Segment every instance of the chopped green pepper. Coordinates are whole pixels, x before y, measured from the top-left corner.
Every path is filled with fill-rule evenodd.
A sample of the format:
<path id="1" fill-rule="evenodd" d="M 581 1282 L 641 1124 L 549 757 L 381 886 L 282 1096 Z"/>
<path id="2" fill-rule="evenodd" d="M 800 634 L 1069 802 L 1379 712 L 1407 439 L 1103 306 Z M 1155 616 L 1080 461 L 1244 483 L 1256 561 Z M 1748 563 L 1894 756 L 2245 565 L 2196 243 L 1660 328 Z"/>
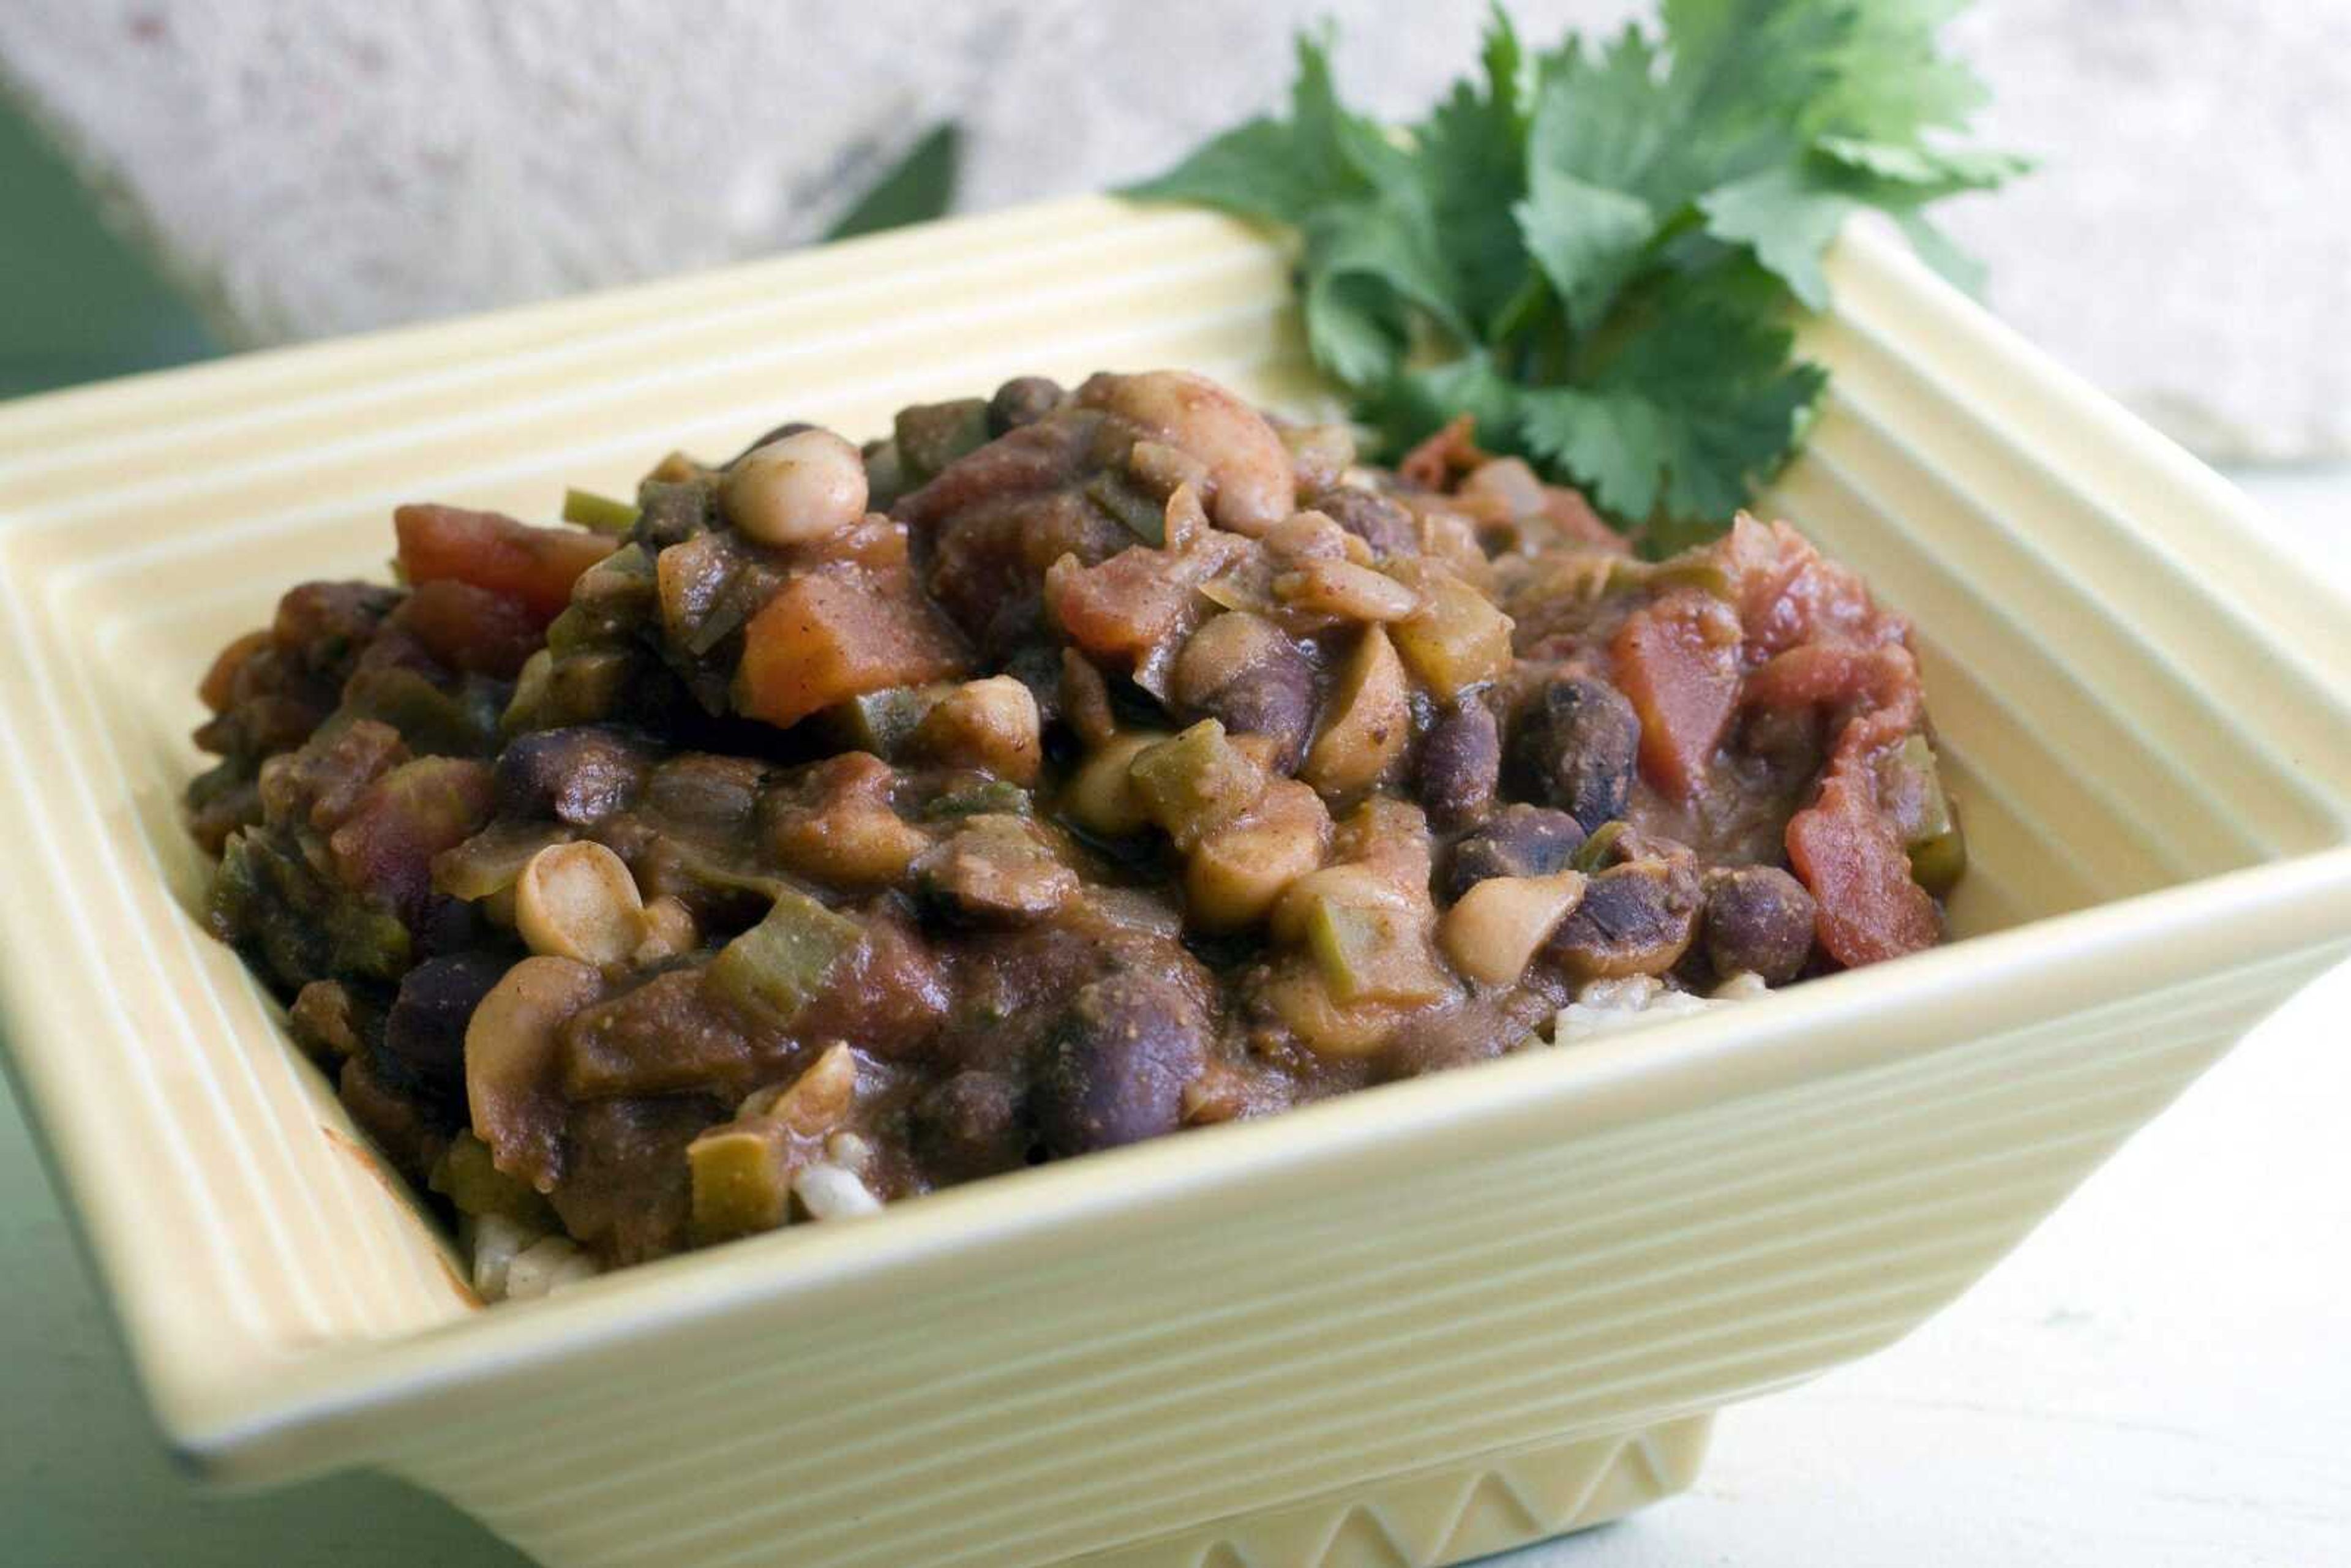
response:
<path id="1" fill-rule="evenodd" d="M 601 533 L 624 534 L 633 528 L 640 514 L 635 505 L 592 492 L 576 488 L 567 488 L 561 512 L 562 520 Z"/>
<path id="2" fill-rule="evenodd" d="M 905 408 L 895 416 L 894 440 L 906 483 L 911 486 L 926 481 L 958 458 L 989 440 L 988 404 L 986 399 L 971 398 Z"/>
<path id="3" fill-rule="evenodd" d="M 1609 821 L 1594 830 L 1570 856 L 1569 868 L 1588 874 L 1597 872 L 1606 865 L 1615 842 L 1625 831 L 1625 823 L 1620 821 Z"/>
<path id="4" fill-rule="evenodd" d="M 328 723 L 338 729 L 360 719 L 375 719 L 397 729 L 413 751 L 421 755 L 484 756 L 495 749 L 497 735 L 497 714 L 467 699 L 487 695 L 492 688 L 461 689 L 455 695 L 444 691 L 416 671 L 392 665 L 356 672 L 344 687 L 342 706 Z"/>
<path id="5" fill-rule="evenodd" d="M 789 1024 L 818 992 L 832 966 L 858 945 L 862 932 L 857 923 L 795 890 L 780 890 L 765 919 L 727 944 L 709 965 L 708 980 L 733 1001 L 768 1014 L 779 1024 Z"/>

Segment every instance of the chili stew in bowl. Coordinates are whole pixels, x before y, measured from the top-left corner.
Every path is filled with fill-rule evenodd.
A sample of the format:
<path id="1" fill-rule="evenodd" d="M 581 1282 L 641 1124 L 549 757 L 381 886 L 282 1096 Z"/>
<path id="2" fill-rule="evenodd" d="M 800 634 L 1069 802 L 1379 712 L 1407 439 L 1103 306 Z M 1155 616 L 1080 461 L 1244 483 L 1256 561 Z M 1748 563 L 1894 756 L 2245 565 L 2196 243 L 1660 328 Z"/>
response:
<path id="1" fill-rule="evenodd" d="M 222 759 L 188 789 L 193 831 L 221 855 L 208 920 L 290 1004 L 295 1031 L 392 1162 L 455 1207 L 485 1296 L 530 1296 L 605 1268 L 805 1220 L 852 1216 L 932 1188 L 1698 1009 L 1933 945 L 1965 848 L 1938 768 L 1907 624 L 1791 528 L 1742 517 L 1714 544 L 1646 562 L 1573 493 L 1479 449 L 1462 420 L 1388 471 L 1360 463 L 1343 426 L 1285 424 L 1199 376 L 1168 371 L 1008 382 L 992 396 L 910 408 L 862 451 L 829 430 L 785 424 L 722 465 L 667 457 L 628 503 L 573 493 L 561 528 L 439 505 L 398 509 L 399 587 L 305 583 L 206 674 L 202 745 Z"/>

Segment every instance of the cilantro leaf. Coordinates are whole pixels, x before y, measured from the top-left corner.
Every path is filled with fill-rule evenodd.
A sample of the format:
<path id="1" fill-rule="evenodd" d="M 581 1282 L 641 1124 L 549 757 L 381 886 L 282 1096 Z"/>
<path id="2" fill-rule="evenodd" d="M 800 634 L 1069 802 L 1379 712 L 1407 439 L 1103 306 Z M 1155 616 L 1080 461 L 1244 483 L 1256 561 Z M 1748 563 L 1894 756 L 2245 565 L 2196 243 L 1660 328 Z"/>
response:
<path id="1" fill-rule="evenodd" d="M 1790 361 L 1792 332 L 1771 315 L 1756 311 L 1737 277 L 1719 282 L 1701 276 L 1658 298 L 1649 323 L 1619 343 L 1613 358 L 1583 385 L 1530 391 L 1518 401 L 1519 417 L 1526 444 L 1586 486 L 1594 502 L 1618 517 L 1644 519 L 1661 507 L 1671 517 L 1726 519 L 1745 502 L 1753 486 L 1774 472 L 1792 446 L 1797 424 L 1826 382 L 1819 366 Z"/>
<path id="2" fill-rule="evenodd" d="M 1179 165 L 1155 178 L 1124 188 L 1123 194 L 1137 200 L 1188 203 L 1216 207 L 1243 216 L 1279 221 L 1291 220 L 1318 204 L 1326 195 L 1315 174 L 1293 155 L 1293 135 L 1288 124 L 1259 117 L 1223 133 L 1199 147 Z"/>
<path id="3" fill-rule="evenodd" d="M 1513 201 L 1525 185 L 1526 106 L 1523 100 L 1524 54 L 1515 29 L 1498 4 L 1489 19 L 1483 52 L 1483 86 L 1463 79 L 1412 132 L 1414 183 L 1422 194 L 1444 262 L 1452 276 L 1463 315 L 1472 323 L 1489 326 L 1521 288 L 1530 267 L 1512 214 Z"/>
<path id="4" fill-rule="evenodd" d="M 1345 109 L 1332 71 L 1327 33 L 1301 35 L 1286 118 L 1248 121 L 1129 195 L 1199 202 L 1291 226 L 1301 237 L 1299 290 L 1310 350 L 1393 454 L 1467 412 L 1488 450 L 1522 453 L 1656 545 L 1722 523 L 1796 446 L 1825 377 L 1792 358 L 1792 313 L 1829 301 L 1823 255 L 1854 214 L 1873 208 L 1892 217 L 1928 262 L 1959 277 L 1972 266 L 1925 215 L 1933 203 L 2013 178 L 2026 164 L 1959 139 L 1985 95 L 1970 69 L 1938 48 L 1938 33 L 1964 0 L 1659 0 L 1659 28 L 1627 27 L 1598 43 L 1572 35 L 1531 56 L 1498 4 L 1488 25 L 1479 67 L 1405 130 L 1393 132 Z"/>

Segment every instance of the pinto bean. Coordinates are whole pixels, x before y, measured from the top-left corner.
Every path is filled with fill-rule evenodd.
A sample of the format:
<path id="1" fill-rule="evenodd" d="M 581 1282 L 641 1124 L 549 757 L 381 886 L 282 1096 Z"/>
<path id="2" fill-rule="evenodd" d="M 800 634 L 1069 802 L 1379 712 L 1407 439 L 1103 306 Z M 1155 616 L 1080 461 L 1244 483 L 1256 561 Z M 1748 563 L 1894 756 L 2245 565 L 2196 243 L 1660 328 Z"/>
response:
<path id="1" fill-rule="evenodd" d="M 1049 1061 L 1037 1086 L 1040 1126 L 1050 1150 L 1065 1155 L 1120 1145 L 1174 1131 L 1181 1124 L 1183 1089 L 1206 1071 L 1207 1026 L 1195 1000 L 1177 984 L 1161 977 L 1128 972 L 1096 980 L 1079 992 L 1050 1046 Z"/>
<path id="2" fill-rule="evenodd" d="M 1001 1073 L 967 1070 L 943 1081 L 926 1091 L 912 1109 L 911 1129 L 915 1150 L 948 1179 L 963 1179 L 1013 1168 L 1022 1164 L 1030 1141 L 1019 1086 Z"/>
<path id="3" fill-rule="evenodd" d="M 1775 867 L 1757 865 L 1715 872 L 1706 881 L 1705 939 L 1708 955 L 1719 977 L 1751 971 L 1776 986 L 1795 978 L 1809 956 L 1814 938 L 1816 906 L 1812 895 L 1792 874 Z"/>
<path id="4" fill-rule="evenodd" d="M 1219 527 L 1259 537 L 1295 511 L 1295 475 L 1290 452 L 1261 414 L 1229 391 L 1195 373 L 1159 370 L 1134 375 L 1097 374 L 1079 388 L 1078 402 L 1123 416 L 1155 438 L 1183 450 L 1207 465 L 1216 483 L 1210 513 Z"/>
<path id="5" fill-rule="evenodd" d="M 1640 738 L 1640 723 L 1626 697 L 1605 683 L 1587 677 L 1569 676 L 1549 682 L 1520 714 L 1514 746 L 1514 758 L 1529 787 L 1542 800 L 1571 813 L 1587 833 L 1623 815 L 1629 799 Z"/>

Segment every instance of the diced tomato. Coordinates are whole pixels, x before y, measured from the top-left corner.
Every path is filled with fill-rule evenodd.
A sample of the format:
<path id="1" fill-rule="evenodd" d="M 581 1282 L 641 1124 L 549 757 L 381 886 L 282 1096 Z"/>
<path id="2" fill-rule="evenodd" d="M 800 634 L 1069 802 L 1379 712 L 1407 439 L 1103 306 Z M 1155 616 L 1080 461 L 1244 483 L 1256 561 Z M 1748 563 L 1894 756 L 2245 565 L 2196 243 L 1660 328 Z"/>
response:
<path id="1" fill-rule="evenodd" d="M 394 622 L 408 631 L 442 666 L 453 671 L 511 679 L 541 642 L 545 627 L 530 609 L 518 600 L 451 577 L 418 582 L 393 617 Z"/>
<path id="2" fill-rule="evenodd" d="M 394 518 L 400 564 L 411 585 L 453 579 L 520 601 L 542 627 L 566 607 L 577 577 L 616 548 L 614 539 L 576 528 L 531 527 L 501 514 L 430 504 L 397 507 Z"/>
<path id="3" fill-rule="evenodd" d="M 1409 451 L 1398 465 L 1397 475 L 1410 484 L 1431 490 L 1443 488 L 1456 472 L 1471 469 L 1487 460 L 1488 455 L 1476 445 L 1474 416 L 1465 413 L 1458 416 Z"/>
<path id="4" fill-rule="evenodd" d="M 1830 706 L 1844 709 L 1849 720 L 1866 716 L 1877 721 L 1874 727 L 1901 734 L 1915 727 L 1924 703 L 1916 659 L 1900 643 L 1865 647 L 1845 643 L 1821 643 L 1799 646 L 1777 654 L 1750 676 L 1743 697 L 1750 705 L 1772 708 Z"/>
<path id="5" fill-rule="evenodd" d="M 1247 544 L 1237 536 L 1216 532 L 1193 549 L 1180 551 L 1135 545 L 1094 566 L 1081 566 L 1075 556 L 1064 557 L 1048 571 L 1043 596 L 1050 614 L 1074 646 L 1099 662 L 1145 678 L 1166 663 L 1195 619 L 1197 585 L 1221 571 Z"/>
<path id="6" fill-rule="evenodd" d="M 801 575 L 769 601 L 749 622 L 736 683 L 736 706 L 745 715 L 782 727 L 852 696 L 893 687 L 944 679 L 965 674 L 965 659 L 955 639 L 930 606 L 903 583 L 848 570 L 826 570 Z"/>
<path id="7" fill-rule="evenodd" d="M 1909 624 L 1903 617 L 1876 605 L 1857 573 L 1821 556 L 1810 541 L 1783 521 L 1764 525 L 1742 512 L 1729 533 L 1710 549 L 1734 587 L 1751 656 L 1769 656 L 1813 642 L 1838 642 L 1870 646 L 1907 643 Z"/>
<path id="8" fill-rule="evenodd" d="M 1641 770 L 1654 786 L 1673 799 L 1687 800 L 1702 785 L 1738 703 L 1740 686 L 1740 631 L 1737 616 L 1718 599 L 1691 589 L 1672 593 L 1627 618 L 1612 643 L 1617 685 L 1632 704 L 1642 726 L 1638 758 Z"/>
<path id="9" fill-rule="evenodd" d="M 1631 556 L 1634 547 L 1628 538 L 1609 526 L 1580 491 L 1564 486 L 1545 485 L 1543 513 L 1565 537 L 1611 554 Z"/>
<path id="10" fill-rule="evenodd" d="M 368 788 L 329 841 L 339 877 L 346 887 L 377 897 L 414 924 L 430 892 L 432 858 L 462 841 L 487 822 L 496 793 L 491 770 L 479 761 L 435 755 L 402 763 Z"/>
<path id="11" fill-rule="evenodd" d="M 1939 939 L 1939 921 L 1931 898 L 1914 880 L 1908 857 L 1892 825 L 1878 809 L 1865 768 L 1834 767 L 1815 803 L 1792 817 L 1784 835 L 1791 865 L 1817 902 L 1816 932 L 1823 948 L 1841 965 L 1857 967 L 1925 949 Z"/>

